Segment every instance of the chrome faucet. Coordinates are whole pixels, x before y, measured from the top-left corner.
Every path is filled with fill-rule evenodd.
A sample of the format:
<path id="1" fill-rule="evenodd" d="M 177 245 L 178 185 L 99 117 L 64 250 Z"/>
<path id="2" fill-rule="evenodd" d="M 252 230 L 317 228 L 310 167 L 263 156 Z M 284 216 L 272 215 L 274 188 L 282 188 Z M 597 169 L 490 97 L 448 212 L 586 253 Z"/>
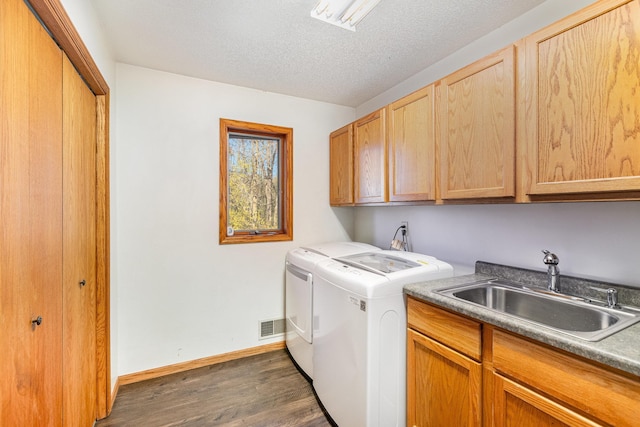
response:
<path id="1" fill-rule="evenodd" d="M 559 292 L 559 281 L 560 283 L 559 268 L 556 266 L 559 262 L 559 258 L 554 254 L 547 250 L 542 251 L 545 255 L 542 261 L 548 266 L 547 283 L 547 287 L 549 291 L 555 292 Z"/>
<path id="2" fill-rule="evenodd" d="M 607 307 L 612 308 L 619 308 L 618 301 L 618 293 L 616 289 L 610 288 L 606 290 L 607 296 Z"/>

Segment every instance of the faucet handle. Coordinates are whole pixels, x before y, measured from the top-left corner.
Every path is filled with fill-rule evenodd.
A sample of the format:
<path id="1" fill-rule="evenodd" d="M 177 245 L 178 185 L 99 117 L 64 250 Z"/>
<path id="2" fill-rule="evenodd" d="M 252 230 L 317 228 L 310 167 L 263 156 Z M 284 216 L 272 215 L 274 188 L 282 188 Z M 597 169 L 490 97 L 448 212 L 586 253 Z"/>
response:
<path id="1" fill-rule="evenodd" d="M 619 308 L 618 301 L 618 292 L 617 290 L 613 288 L 609 288 L 605 289 L 592 286 L 591 285 L 590 289 L 603 293 L 606 293 L 607 297 L 607 302 L 606 304 L 608 308 Z"/>
<path id="2" fill-rule="evenodd" d="M 618 306 L 618 293 L 616 289 L 610 288 L 608 289 L 607 290 L 607 303 L 608 307 L 613 308 L 617 308 Z"/>
<path id="3" fill-rule="evenodd" d="M 551 251 L 546 250 L 542 250 L 542 251 L 545 255 L 543 259 L 543 262 L 547 265 L 556 265 L 559 263 L 559 259 L 556 254 L 549 252 Z"/>

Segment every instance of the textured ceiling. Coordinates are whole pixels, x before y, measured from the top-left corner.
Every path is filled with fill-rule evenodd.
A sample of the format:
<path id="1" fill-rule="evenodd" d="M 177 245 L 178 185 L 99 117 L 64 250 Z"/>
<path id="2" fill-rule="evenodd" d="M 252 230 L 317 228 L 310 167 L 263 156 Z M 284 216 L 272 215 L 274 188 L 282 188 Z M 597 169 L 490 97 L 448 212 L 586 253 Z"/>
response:
<path id="1" fill-rule="evenodd" d="M 358 24 L 356 33 L 310 18 L 310 11 L 318 0 L 92 0 L 117 61 L 125 63 L 240 86 L 355 107 L 392 87 L 476 39 L 540 4 L 544 0 L 384 0 Z"/>

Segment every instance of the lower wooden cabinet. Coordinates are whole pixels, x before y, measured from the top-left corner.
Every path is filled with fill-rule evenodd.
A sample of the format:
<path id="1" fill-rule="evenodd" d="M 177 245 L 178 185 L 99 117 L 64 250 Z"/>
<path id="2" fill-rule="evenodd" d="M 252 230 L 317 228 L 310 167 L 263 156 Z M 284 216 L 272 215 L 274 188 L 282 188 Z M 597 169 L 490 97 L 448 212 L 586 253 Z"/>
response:
<path id="1" fill-rule="evenodd" d="M 596 426 L 600 425 L 557 403 L 529 389 L 498 374 L 493 374 L 493 382 L 494 392 L 492 404 L 494 421 L 493 425 L 497 427 L 517 426 L 522 427 L 581 426 Z"/>
<path id="2" fill-rule="evenodd" d="M 492 426 L 501 427 L 602 426 L 631 427 L 640 425 L 640 377 L 609 368 L 549 346 L 448 311 L 409 297 L 407 307 L 407 426 Z M 465 334 L 469 337 L 478 336 L 478 328 L 482 329 L 482 351 L 477 360 L 465 354 L 459 337 Z"/>
<path id="3" fill-rule="evenodd" d="M 407 339 L 407 369 L 408 373 L 407 390 L 408 407 L 407 416 L 407 426 L 481 426 L 481 386 L 482 368 L 481 364 L 409 328 Z"/>
<path id="4" fill-rule="evenodd" d="M 524 338 L 508 332 L 496 329 L 492 334 L 491 344 L 492 348 L 492 364 L 494 372 L 520 384 L 526 389 L 546 396 L 561 408 L 547 404 L 542 400 L 530 399 L 530 404 L 552 417 L 560 419 L 563 413 L 568 417 L 563 421 L 569 425 L 593 425 L 638 426 L 640 421 L 640 378 L 610 370 L 570 354 Z M 586 421 L 565 421 L 571 419 L 573 413 L 582 413 Z M 500 399 L 496 399 L 493 407 L 503 406 Z M 557 425 L 538 423 L 537 426 Z"/>

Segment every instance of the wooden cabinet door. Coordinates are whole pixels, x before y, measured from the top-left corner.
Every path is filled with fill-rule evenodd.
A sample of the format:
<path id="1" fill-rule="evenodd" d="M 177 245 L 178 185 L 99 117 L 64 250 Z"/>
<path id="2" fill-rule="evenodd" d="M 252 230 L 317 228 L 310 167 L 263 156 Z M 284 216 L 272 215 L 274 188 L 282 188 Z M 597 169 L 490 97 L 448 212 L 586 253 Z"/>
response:
<path id="1" fill-rule="evenodd" d="M 358 120 L 354 123 L 354 170 L 355 192 L 355 203 L 361 204 L 368 203 L 379 203 L 386 202 L 388 198 L 387 183 L 387 159 L 385 125 L 385 109 L 381 109 Z"/>
<path id="2" fill-rule="evenodd" d="M 440 182 L 442 199 L 489 198 L 506 197 L 513 197 L 515 193 L 515 85 L 514 46 L 509 46 L 466 67 L 442 79 L 439 87 L 440 157 L 441 178 Z"/>
<path id="3" fill-rule="evenodd" d="M 330 204 L 335 206 L 338 205 L 349 205 L 353 204 L 354 193 L 353 188 L 353 123 L 335 131 L 330 134 Z"/>
<path id="4" fill-rule="evenodd" d="M 509 380 L 497 374 L 493 374 L 494 378 L 493 384 L 494 388 L 493 413 L 494 419 L 493 426 L 498 427 L 516 426 L 521 427 L 559 427 L 563 426 L 582 427 L 593 427 L 602 425 L 588 419 L 569 409 L 536 393 L 525 387 Z"/>
<path id="5" fill-rule="evenodd" d="M 525 43 L 526 138 L 527 156 L 529 160 L 528 193 L 532 195 L 640 190 L 640 3 L 636 1 L 607 0 L 598 2 L 526 38 Z"/>
<path id="6" fill-rule="evenodd" d="M 574 408 L 596 419 L 601 420 L 607 425 L 614 425 L 620 427 L 636 427 L 640 408 L 640 383 L 638 379 L 609 370 L 573 355 L 546 346 L 501 330 L 493 330 L 492 355 L 493 369 L 502 375 L 541 392 L 568 407 Z"/>
<path id="7" fill-rule="evenodd" d="M 66 426 L 92 426 L 96 418 L 96 337 L 95 331 L 96 317 L 96 244 L 95 231 L 96 223 L 95 210 L 96 102 L 95 97 L 65 55 L 63 62 L 63 227 L 64 234 L 63 287 L 63 370 L 64 382 L 63 405 L 63 421 Z"/>
<path id="8" fill-rule="evenodd" d="M 0 298 L 0 426 L 61 426 L 62 374 L 61 346 L 62 226 L 62 133 L 61 52 L 22 0 L 1 0 L 0 5 Z M 31 322 L 40 318 L 40 325 Z"/>
<path id="9" fill-rule="evenodd" d="M 420 201 L 435 200 L 435 117 L 434 86 L 430 85 L 391 104 L 387 107 L 389 158 L 389 201 Z"/>
<path id="10" fill-rule="evenodd" d="M 407 426 L 461 426 L 481 426 L 481 384 L 482 368 L 481 364 L 408 328 L 407 343 Z"/>

